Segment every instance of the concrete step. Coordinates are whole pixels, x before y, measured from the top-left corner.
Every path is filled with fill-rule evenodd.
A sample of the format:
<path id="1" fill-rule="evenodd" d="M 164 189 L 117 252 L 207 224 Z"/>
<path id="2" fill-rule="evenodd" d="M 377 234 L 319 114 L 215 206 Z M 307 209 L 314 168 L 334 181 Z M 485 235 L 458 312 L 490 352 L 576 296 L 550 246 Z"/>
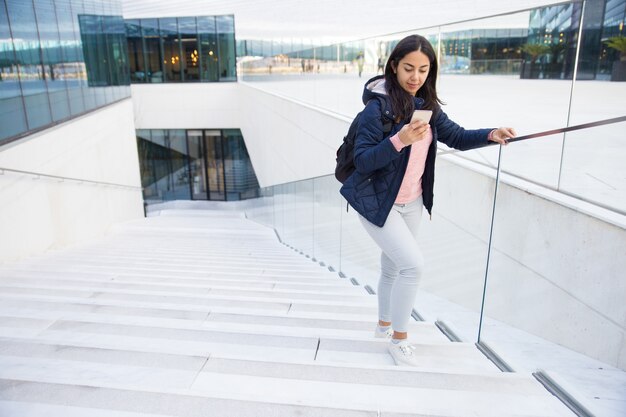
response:
<path id="1" fill-rule="evenodd" d="M 86 417 L 225 416 L 443 416 L 566 416 L 565 408 L 528 375 L 503 374 L 471 344 L 449 342 L 433 323 L 410 321 L 409 338 L 420 361 L 418 367 L 396 367 L 388 352 L 389 341 L 372 337 L 377 318 L 376 297 L 277 241 L 274 232 L 230 213 L 197 212 L 185 218 L 183 211 L 128 223 L 101 241 L 0 267 L 0 417 L 77 416 Z"/>
<path id="2" fill-rule="evenodd" d="M 41 282 L 50 282 L 60 280 L 68 282 L 89 282 L 116 283 L 148 285 L 161 285 L 171 287 L 200 287 L 256 289 L 294 290 L 304 292 L 308 291 L 324 293 L 332 293 L 363 294 L 363 287 L 348 286 L 337 276 L 323 282 L 319 282 L 307 280 L 300 282 L 274 280 L 260 279 L 254 276 L 247 278 L 243 276 L 239 279 L 219 279 L 185 278 L 181 277 L 121 274 L 109 274 L 85 272 L 70 272 L 66 273 L 12 270 L 0 275 L 0 282 L 13 283 L 17 281 L 24 282 L 33 282 L 37 280 Z"/>
<path id="3" fill-rule="evenodd" d="M 144 307 L 175 308 L 184 305 L 190 308 L 195 306 L 202 310 L 207 311 L 221 307 L 233 312 L 240 311 L 277 311 L 285 313 L 290 310 L 292 304 L 287 301 L 259 301 L 221 297 L 190 297 L 158 295 L 132 294 L 70 290 L 44 289 L 25 288 L 0 286 L 0 292 L 3 298 L 22 299 L 40 299 L 50 301 L 66 301 L 71 302 L 89 300 L 99 304 L 105 304 L 109 302 L 113 304 L 132 304 Z M 344 310 L 347 314 L 359 310 L 354 308 L 337 306 L 337 310 Z"/>
<path id="4" fill-rule="evenodd" d="M 263 256 L 250 257 L 246 251 L 229 250 L 228 255 L 218 256 L 208 256 L 204 253 L 194 256 L 180 249 L 176 250 L 170 249 L 166 252 L 158 253 L 152 251 L 144 253 L 129 253 L 130 249 L 124 252 L 124 256 L 116 256 L 111 254 L 103 255 L 96 251 L 82 254 L 71 254 L 61 257 L 48 258 L 39 260 L 38 264 L 59 265 L 63 264 L 74 265 L 126 265 L 169 266 L 184 266 L 188 265 L 256 268 L 260 266 L 281 270 L 297 268 L 317 271 L 321 267 L 316 263 L 312 262 L 308 263 L 302 261 L 307 259 L 306 256 L 296 254 L 292 256 L 285 256 L 289 254 L 278 253 L 275 257 Z"/>
<path id="5" fill-rule="evenodd" d="M 13 298 L 0 295 L 0 316 L 19 316 L 35 318 L 52 318 L 65 317 L 69 314 L 98 314 L 111 317 L 122 316 L 134 319 L 149 318 L 160 320 L 198 321 L 237 324 L 250 324 L 256 326 L 265 326 L 284 327 L 295 331 L 299 328 L 362 332 L 372 333 L 376 320 L 376 316 L 363 316 L 355 320 L 349 320 L 341 317 L 319 318 L 313 315 L 309 317 L 294 316 L 288 312 L 284 313 L 269 311 L 262 314 L 255 310 L 241 312 L 241 308 L 234 309 L 224 308 L 209 309 L 203 306 L 196 307 L 187 305 L 181 305 L 176 308 L 157 306 L 145 306 L 138 303 L 116 303 L 100 300 L 86 299 L 76 300 L 71 302 L 65 299 L 46 299 L 42 297 L 24 298 Z M 447 340 L 432 323 L 411 321 L 409 323 L 409 333 L 421 332 L 423 336 L 442 336 L 442 340 Z"/>
<path id="6" fill-rule="evenodd" d="M 251 256 L 246 253 L 235 254 L 220 256 L 207 256 L 205 253 L 200 256 L 192 256 L 187 253 L 183 252 L 175 254 L 163 251 L 160 253 L 151 252 L 130 254 L 126 251 L 121 251 L 115 254 L 103 254 L 93 251 L 82 253 L 70 253 L 60 256 L 55 256 L 55 260 L 71 263 L 72 262 L 84 261 L 88 258 L 90 262 L 97 262 L 119 264 L 138 263 L 149 262 L 152 264 L 170 264 L 173 262 L 179 264 L 187 264 L 191 262 L 195 264 L 205 264 L 209 265 L 220 264 L 256 265 L 261 264 L 273 265 L 279 267 L 294 267 L 298 268 L 304 266 L 300 254 L 292 259 L 288 259 L 283 255 L 270 257 L 264 256 Z"/>
<path id="7" fill-rule="evenodd" d="M 323 291 L 307 288 L 279 288 L 274 284 L 263 284 L 267 288 L 250 288 L 242 283 L 238 286 L 208 285 L 198 285 L 182 284 L 173 279 L 164 284 L 142 282 L 136 283 L 120 281 L 116 278 L 102 279 L 66 279 L 17 277 L 13 278 L 0 277 L 0 285 L 17 287 L 46 288 L 52 287 L 62 289 L 88 289 L 94 291 L 106 290 L 127 291 L 135 291 L 143 293 L 161 293 L 194 294 L 209 293 L 215 295 L 235 295 L 251 297 L 268 298 L 306 299 L 360 301 L 373 298 L 360 287 L 334 286 Z"/>
<path id="8" fill-rule="evenodd" d="M 389 413 L 380 414 L 374 411 L 334 409 L 287 404 L 276 404 L 244 400 L 233 400 L 201 396 L 190 393 L 173 393 L 118 389 L 67 384 L 44 383 L 29 381 L 4 379 L 0 381 L 0 394 L 9 401 L 0 401 L 0 408 L 3 417 L 48 417 L 52 416 L 75 417 L 149 417 L 204 417 L 208 416 L 259 417 L 290 417 L 294 416 L 309 417 L 407 417 L 409 416 Z M 420 417 L 417 413 L 410 416 Z M 20 401 L 10 401 L 16 398 Z"/>
<path id="9" fill-rule="evenodd" d="M 0 326 L 3 319 L 23 318 L 50 321 L 63 319 L 104 323 L 109 323 L 189 329 L 200 328 L 210 330 L 248 332 L 260 332 L 264 334 L 283 335 L 294 335 L 306 337 L 346 337 L 352 339 L 368 339 L 372 337 L 375 320 L 367 321 L 356 321 L 290 317 L 286 315 L 235 314 L 210 311 L 205 312 L 184 310 L 142 308 L 125 306 L 116 306 L 25 300 L 17 300 L 3 299 L 0 308 Z M 422 342 L 442 343 L 449 341 L 433 324 L 422 322 L 411 322 L 409 326 L 411 340 Z"/>
<path id="10" fill-rule="evenodd" d="M 91 306 L 95 309 L 113 307 L 140 309 L 195 312 L 206 313 L 217 313 L 259 315 L 274 315 L 313 319 L 322 318 L 333 320 L 364 321 L 371 325 L 377 321 L 376 309 L 372 308 L 355 310 L 346 308 L 341 312 L 335 311 L 331 312 L 318 308 L 318 311 L 296 312 L 291 311 L 292 305 L 285 303 L 257 303 L 240 301 L 236 303 L 219 300 L 215 300 L 211 303 L 203 302 L 195 302 L 182 298 L 183 304 L 175 302 L 181 300 L 135 297 L 94 296 L 90 293 L 73 292 L 43 291 L 37 294 L 15 290 L 10 293 L 6 292 L 0 293 L 0 301 L 13 303 L 28 302 L 62 304 L 78 304 Z"/>
<path id="11" fill-rule="evenodd" d="M 174 265 L 164 266 L 138 265 L 111 265 L 96 263 L 92 264 L 44 263 L 39 263 L 36 269 L 31 267 L 30 270 L 80 271 L 90 271 L 94 270 L 112 273 L 129 272 L 152 272 L 165 273 L 174 272 L 178 274 L 195 273 L 206 273 L 209 271 L 215 275 L 222 273 L 246 275 L 261 274 L 275 276 L 292 276 L 297 275 L 301 277 L 322 278 L 331 274 L 328 270 L 318 266 L 295 268 L 280 269 L 274 268 L 268 268 L 261 266 L 247 268 L 231 266 L 204 266 L 190 265 L 178 266 Z"/>
<path id="12" fill-rule="evenodd" d="M 163 417 L 163 414 L 141 413 L 118 411 L 114 411 L 110 409 L 103 409 L 62 405 L 36 403 L 32 402 L 14 401 L 8 401 L 0 400 L 0 415 L 7 417 L 48 417 L 52 416 L 75 417 Z M 25 384 L 21 381 L 14 381 L 15 384 Z M 43 390 L 46 384 L 39 384 Z M 33 385 L 38 383 L 29 383 Z"/>
<path id="13" fill-rule="evenodd" d="M 104 299 L 116 299 L 150 301 L 159 303 L 190 304 L 223 305 L 228 302 L 237 302 L 253 303 L 258 306 L 270 303 L 286 303 L 287 306 L 291 305 L 302 304 L 315 308 L 322 309 L 327 306 L 337 312 L 352 311 L 362 307 L 364 311 L 375 309 L 372 297 L 368 296 L 321 294 L 267 291 L 215 290 L 209 288 L 190 291 L 181 288 L 174 292 L 182 295 L 172 295 L 170 290 L 150 291 L 144 288 L 138 290 L 128 289 L 117 289 L 102 285 L 77 286 L 13 284 L 0 283 L 0 292 L 7 295 L 12 294 L 55 295 Z"/>
<path id="14" fill-rule="evenodd" d="M 234 355 L 190 355 L 132 351 L 116 349 L 98 348 L 90 348 L 63 343 L 42 342 L 5 338 L 1 338 L 0 356 L 9 358 L 6 363 L 12 360 L 19 364 L 19 358 L 29 358 L 39 361 L 68 361 L 73 365 L 87 363 L 90 369 L 95 369 L 98 364 L 105 366 L 109 365 L 148 368 L 155 368 L 162 371 L 172 370 L 187 372 L 206 372 L 288 379 L 303 379 L 311 381 L 320 381 L 433 389 L 448 389 L 458 391 L 492 392 L 525 395 L 541 395 L 545 392 L 537 381 L 529 377 L 512 373 L 484 373 L 434 372 L 424 371 L 417 368 L 403 368 L 391 366 L 359 365 L 343 365 L 313 361 L 275 361 L 242 359 Z"/>
<path id="15" fill-rule="evenodd" d="M 232 346 L 242 344 L 236 349 L 255 355 L 257 345 L 267 350 L 272 348 L 308 350 L 308 358 L 316 357 L 322 361 L 343 363 L 393 365 L 393 361 L 387 351 L 387 341 L 373 338 L 371 332 L 362 333 L 350 336 L 348 332 L 322 335 L 320 331 L 306 331 L 300 332 L 276 328 L 260 328 L 254 325 L 243 326 L 213 326 L 213 324 L 175 321 L 162 321 L 159 325 L 157 320 L 145 318 L 137 318 L 130 323 L 126 317 L 104 317 L 96 315 L 86 314 L 80 319 L 41 319 L 18 317 L 0 317 L 0 326 L 3 330 L 3 335 L 17 337 L 53 337 L 45 340 L 62 340 L 59 336 L 67 337 L 67 340 L 79 340 L 93 334 L 99 337 L 106 335 L 110 340 L 117 336 L 139 339 L 144 339 L 145 344 L 157 344 L 169 340 L 196 342 L 202 344 L 212 352 L 227 353 L 231 350 Z M 415 345 L 416 353 L 422 360 L 420 367 L 426 369 L 498 372 L 496 368 L 480 354 L 473 345 L 462 343 L 427 343 L 417 335 L 412 335 L 411 342 Z M 36 331 L 24 335 L 22 332 L 15 335 L 9 327 L 30 319 L 28 325 Z M 301 352 L 296 352 L 296 356 L 300 357 Z"/>
<path id="16" fill-rule="evenodd" d="M 279 368 L 269 373 L 273 376 L 260 376 L 254 375 L 273 366 L 252 367 L 246 373 L 221 372 L 224 362 L 206 367 L 200 357 L 196 362 L 190 361 L 174 369 L 135 365 L 123 365 L 62 359 L 45 359 L 3 355 L 0 359 L 0 378 L 49 384 L 60 384 L 113 389 L 127 392 L 148 391 L 169 394 L 189 394 L 193 396 L 286 405 L 374 411 L 450 416 L 502 416 L 513 415 L 534 416 L 561 415 L 557 402 L 539 391 L 518 393 L 485 392 L 473 390 L 407 386 L 357 382 L 350 378 L 348 382 L 336 382 L 327 377 L 320 380 L 306 378 L 314 372 L 308 371 L 304 376 L 290 373 L 304 370 Z M 199 371 L 180 368 L 194 365 Z M 121 352 L 115 352 L 119 361 Z M 441 377 L 439 383 L 446 385 Z"/>
<path id="17" fill-rule="evenodd" d="M 487 393 L 472 391 L 459 391 L 444 389 L 419 388 L 320 381 L 311 381 L 304 379 L 288 379 L 216 373 L 203 370 L 190 389 L 195 392 L 234 399 L 249 399 L 284 404 L 301 404 L 350 409 L 356 407 L 373 411 L 381 410 L 394 413 L 413 413 L 421 415 L 456 416 L 460 417 L 471 416 L 536 416 L 559 415 L 560 405 L 557 401 L 543 395 L 532 396 L 528 395 Z M 229 390 L 228 386 L 237 386 L 237 391 Z"/>
<path id="18" fill-rule="evenodd" d="M 345 287 L 345 282 L 337 279 L 338 275 L 334 273 L 321 275 L 317 274 L 311 277 L 297 275 L 295 276 L 278 276 L 265 273 L 261 274 L 242 274 L 226 272 L 216 273 L 210 270 L 199 272 L 188 272 L 173 271 L 165 273 L 157 270 L 145 272 L 129 271 L 112 271 L 92 270 L 76 271 L 58 268 L 56 270 L 33 268 L 15 268 L 0 270 L 0 277 L 46 277 L 63 279 L 67 277 L 82 277 L 99 276 L 113 278 L 121 278 L 128 277 L 142 279 L 155 279 L 178 282 L 182 280 L 211 279 L 218 279 L 229 282 L 262 282 L 315 285 L 337 285 Z"/>

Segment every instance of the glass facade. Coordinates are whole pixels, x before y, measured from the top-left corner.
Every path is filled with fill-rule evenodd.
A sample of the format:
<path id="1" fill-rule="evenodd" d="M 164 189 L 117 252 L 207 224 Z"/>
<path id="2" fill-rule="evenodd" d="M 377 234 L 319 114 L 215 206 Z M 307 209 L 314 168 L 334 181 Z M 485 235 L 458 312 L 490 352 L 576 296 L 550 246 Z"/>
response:
<path id="1" fill-rule="evenodd" d="M 620 52 L 607 46 L 606 42 L 610 37 L 624 36 L 624 22 L 626 18 L 626 0 L 586 0 L 584 5 L 578 1 L 534 9 L 517 15 L 526 17 L 524 21 L 508 17 L 490 18 L 488 24 L 479 20 L 428 28 L 417 28 L 410 32 L 424 34 L 440 53 L 440 74 L 486 74 L 515 75 L 525 79 L 572 79 L 576 61 L 576 51 L 582 13 L 582 34 L 577 79 L 619 80 L 626 76 L 626 64 L 620 64 Z M 237 41 L 242 74 L 245 80 L 268 80 L 279 75 L 312 73 L 335 74 L 355 73 L 360 65 L 369 74 L 380 73 L 388 55 L 400 38 L 409 33 L 404 33 L 330 45 L 299 41 L 244 39 Z M 623 75 L 615 74 L 622 70 Z"/>
<path id="2" fill-rule="evenodd" d="M 130 96 L 126 43 L 120 2 L 116 0 L 3 0 L 0 10 L 0 144 L 33 131 L 61 122 L 108 104 Z"/>
<path id="3" fill-rule="evenodd" d="M 155 129 L 137 130 L 137 138 L 141 177 L 145 202 L 156 202 L 174 200 L 210 200 L 231 201 L 258 197 L 259 185 L 240 130 L 236 129 L 173 130 Z"/>
<path id="4" fill-rule="evenodd" d="M 132 83 L 160 83 L 237 81 L 236 66 L 234 16 L 202 16 L 200 17 L 177 17 L 142 19 L 130 19 L 125 21 L 129 56 L 130 78 Z"/>

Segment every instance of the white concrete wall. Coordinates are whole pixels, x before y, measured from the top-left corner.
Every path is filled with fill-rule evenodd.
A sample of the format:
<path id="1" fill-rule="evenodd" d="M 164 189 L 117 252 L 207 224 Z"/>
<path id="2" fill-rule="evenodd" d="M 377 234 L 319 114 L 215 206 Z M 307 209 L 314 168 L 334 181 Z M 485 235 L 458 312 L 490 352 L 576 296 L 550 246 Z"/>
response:
<path id="1" fill-rule="evenodd" d="M 112 224 L 143 216 L 143 206 L 131 99 L 128 99 L 78 118 L 24 138 L 0 148 L 0 168 L 11 169 L 119 185 L 109 186 L 58 180 L 6 171 L 0 178 L 0 262 L 6 262 L 42 252 L 48 249 L 60 247 L 102 236 Z"/>
<path id="2" fill-rule="evenodd" d="M 145 85 L 135 84 L 131 85 L 131 90 L 135 119 L 135 125 L 137 129 L 182 129 L 209 128 L 213 129 L 228 128 L 239 128 L 241 119 L 243 115 L 239 106 L 239 83 L 232 83 L 173 84 Z"/>
<path id="3" fill-rule="evenodd" d="M 265 93 L 249 86 L 241 85 L 241 108 L 246 116 L 242 120 L 242 130 L 251 159 L 261 185 L 267 186 L 325 175 L 334 172 L 336 151 L 351 122 L 347 118 L 287 99 Z"/>

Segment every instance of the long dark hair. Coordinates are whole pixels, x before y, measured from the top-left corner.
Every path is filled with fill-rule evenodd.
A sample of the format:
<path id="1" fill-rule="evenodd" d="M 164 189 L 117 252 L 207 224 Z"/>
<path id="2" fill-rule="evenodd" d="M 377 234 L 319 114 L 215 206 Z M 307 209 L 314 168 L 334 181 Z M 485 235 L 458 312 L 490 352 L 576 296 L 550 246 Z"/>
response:
<path id="1" fill-rule="evenodd" d="M 436 90 L 436 82 L 438 70 L 438 65 L 436 55 L 432 46 L 428 40 L 422 36 L 418 35 L 410 35 L 401 40 L 395 47 L 389 57 L 385 69 L 385 86 L 387 93 L 390 98 L 393 111 L 396 116 L 401 120 L 409 121 L 415 107 L 413 97 L 402 88 L 397 79 L 394 69 L 398 70 L 398 65 L 401 59 L 411 52 L 420 51 L 426 55 L 430 62 L 430 67 L 428 77 L 415 96 L 424 99 L 424 109 L 429 109 L 435 112 L 443 102 L 438 98 Z"/>

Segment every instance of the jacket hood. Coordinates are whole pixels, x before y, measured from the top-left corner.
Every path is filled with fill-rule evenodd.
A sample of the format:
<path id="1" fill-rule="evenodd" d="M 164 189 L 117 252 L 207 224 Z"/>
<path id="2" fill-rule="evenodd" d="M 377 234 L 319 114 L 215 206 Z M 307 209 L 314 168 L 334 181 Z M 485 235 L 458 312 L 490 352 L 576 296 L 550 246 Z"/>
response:
<path id="1" fill-rule="evenodd" d="M 372 78 L 366 82 L 363 93 L 362 98 L 364 105 L 367 105 L 368 101 L 375 98 L 376 96 L 383 97 L 388 97 L 386 90 L 385 81 L 385 75 L 379 75 Z M 414 97 L 415 109 L 419 109 L 423 107 L 424 101 L 421 97 Z M 395 118 L 395 115 L 392 117 Z"/>
<path id="2" fill-rule="evenodd" d="M 365 105 L 369 102 L 368 101 L 378 96 L 386 96 L 385 81 L 384 75 L 379 75 L 372 78 L 366 82 L 363 93 L 362 100 Z"/>

